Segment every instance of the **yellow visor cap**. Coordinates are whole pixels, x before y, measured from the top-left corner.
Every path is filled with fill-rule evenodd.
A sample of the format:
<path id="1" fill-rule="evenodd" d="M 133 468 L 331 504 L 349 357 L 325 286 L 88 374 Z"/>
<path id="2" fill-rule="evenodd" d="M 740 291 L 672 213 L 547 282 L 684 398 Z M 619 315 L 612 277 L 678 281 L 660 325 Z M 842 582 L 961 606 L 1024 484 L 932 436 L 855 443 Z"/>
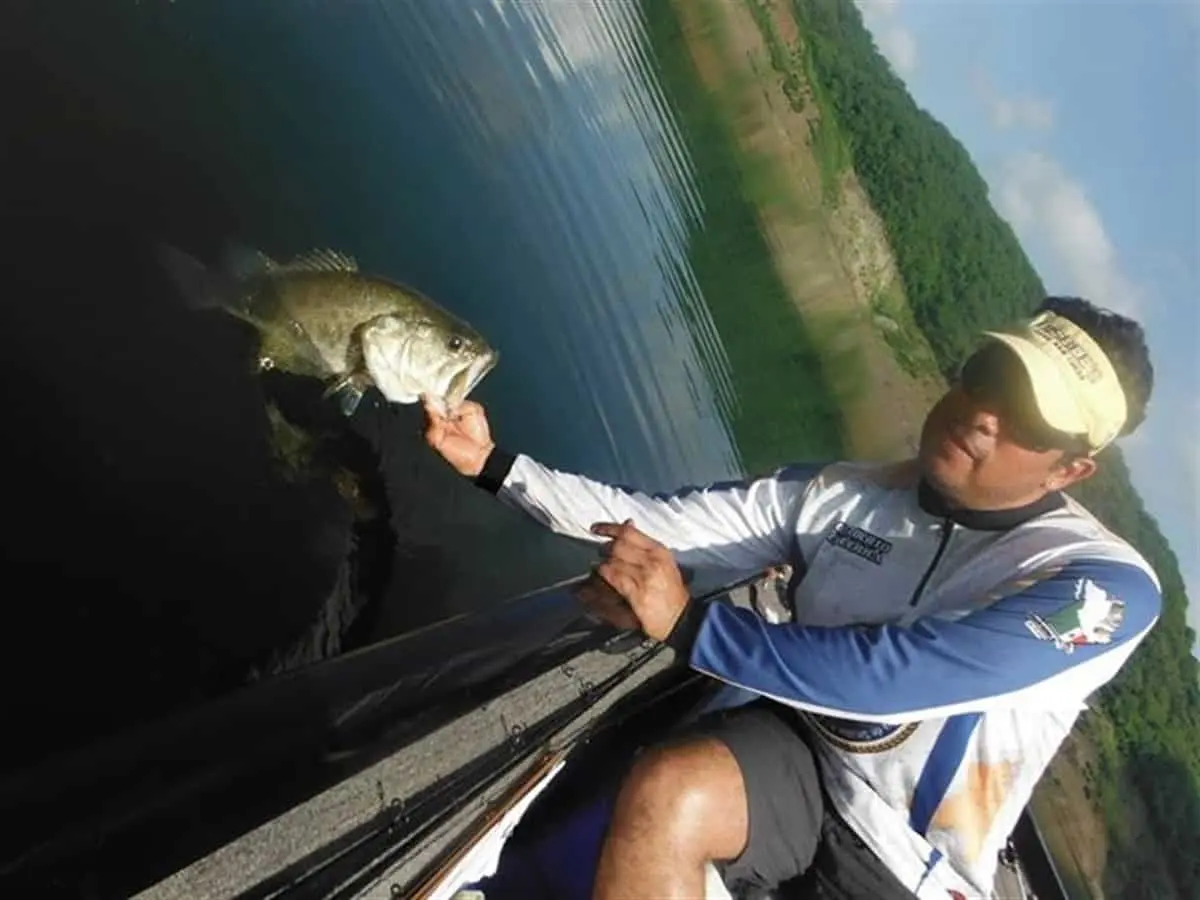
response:
<path id="1" fill-rule="evenodd" d="M 1104 448 L 1118 436 L 1126 421 L 1127 407 L 1125 396 L 1114 367 L 1097 343 L 1082 329 L 1069 320 L 1050 311 L 1039 315 L 1013 331 L 984 333 L 1011 348 L 1021 361 L 1030 378 L 1038 409 L 1047 424 L 1059 431 L 1084 436 L 1093 454 Z"/>

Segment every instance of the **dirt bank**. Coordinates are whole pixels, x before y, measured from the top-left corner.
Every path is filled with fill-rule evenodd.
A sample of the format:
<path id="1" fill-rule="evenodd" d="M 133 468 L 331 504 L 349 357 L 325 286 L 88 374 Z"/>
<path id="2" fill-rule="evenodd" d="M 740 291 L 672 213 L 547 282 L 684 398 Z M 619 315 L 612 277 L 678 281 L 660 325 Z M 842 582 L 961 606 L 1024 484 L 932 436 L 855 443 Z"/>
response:
<path id="1" fill-rule="evenodd" d="M 944 389 L 940 377 L 908 375 L 884 337 L 870 303 L 882 290 L 903 301 L 899 280 L 882 225 L 851 170 L 838 174 L 836 201 L 823 197 L 822 172 L 812 144 L 813 127 L 821 113 L 806 84 L 800 87 L 809 97 L 798 112 L 786 95 L 780 75 L 771 66 L 768 43 L 745 0 L 677 0 L 675 5 L 690 52 L 705 85 L 725 107 L 745 163 L 744 181 L 748 195 L 754 202 L 777 269 L 808 329 L 820 342 L 823 367 L 846 417 L 848 453 L 858 459 L 886 459 L 906 455 L 913 450 L 926 409 Z M 769 9 L 781 39 L 791 45 L 798 39 L 796 24 L 786 4 L 774 3 Z"/>

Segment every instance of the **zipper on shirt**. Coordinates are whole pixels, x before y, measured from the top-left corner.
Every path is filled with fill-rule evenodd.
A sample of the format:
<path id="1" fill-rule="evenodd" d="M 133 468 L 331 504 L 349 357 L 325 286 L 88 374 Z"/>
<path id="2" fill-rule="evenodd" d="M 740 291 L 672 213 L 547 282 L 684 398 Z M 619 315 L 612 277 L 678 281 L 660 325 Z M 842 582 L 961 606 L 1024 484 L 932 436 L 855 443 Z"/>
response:
<path id="1" fill-rule="evenodd" d="M 940 541 L 934 556 L 916 588 L 909 602 L 910 607 L 916 606 L 931 576 L 936 568 L 946 549 L 953 531 L 954 523 L 949 517 L 942 520 Z"/>

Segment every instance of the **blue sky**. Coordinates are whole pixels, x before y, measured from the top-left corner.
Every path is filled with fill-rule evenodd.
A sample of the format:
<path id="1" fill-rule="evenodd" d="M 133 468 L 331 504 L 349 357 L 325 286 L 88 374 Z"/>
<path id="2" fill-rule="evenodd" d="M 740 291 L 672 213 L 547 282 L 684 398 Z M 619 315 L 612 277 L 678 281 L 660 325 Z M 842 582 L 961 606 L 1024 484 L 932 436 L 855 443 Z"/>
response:
<path id="1" fill-rule="evenodd" d="M 1178 555 L 1191 600 L 1189 622 L 1200 633 L 1200 286 L 1198 274 L 1200 182 L 1200 0 L 858 0 L 876 42 L 917 101 L 961 140 L 990 186 L 992 204 L 1013 226 L 1050 292 L 1077 294 L 1139 319 L 1146 330 L 1157 374 L 1149 418 L 1137 432 L 1121 441 L 1137 487 Z"/>

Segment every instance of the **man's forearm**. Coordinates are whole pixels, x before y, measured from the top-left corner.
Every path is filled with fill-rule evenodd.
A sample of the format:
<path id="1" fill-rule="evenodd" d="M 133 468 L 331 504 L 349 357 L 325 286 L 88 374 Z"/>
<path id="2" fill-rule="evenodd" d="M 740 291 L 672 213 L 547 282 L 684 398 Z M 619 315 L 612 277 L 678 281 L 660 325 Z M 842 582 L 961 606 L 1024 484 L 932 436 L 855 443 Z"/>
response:
<path id="1" fill-rule="evenodd" d="M 748 572 L 774 564 L 787 557 L 800 498 L 814 469 L 782 470 L 783 474 L 768 478 L 686 489 L 672 494 L 654 495 L 628 488 L 612 486 L 579 475 L 553 470 L 525 456 L 494 448 L 474 482 L 561 535 L 591 542 L 599 540 L 589 529 L 598 522 L 632 521 L 639 529 L 672 551 L 681 565 Z"/>

